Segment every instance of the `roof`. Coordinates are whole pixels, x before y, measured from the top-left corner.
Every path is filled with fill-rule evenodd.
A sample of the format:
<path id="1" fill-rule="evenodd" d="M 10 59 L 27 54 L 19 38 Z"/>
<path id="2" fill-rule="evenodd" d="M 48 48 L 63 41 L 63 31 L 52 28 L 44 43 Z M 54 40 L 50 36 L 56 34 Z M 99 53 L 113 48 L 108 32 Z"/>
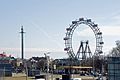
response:
<path id="1" fill-rule="evenodd" d="M 89 66 L 62 66 L 58 68 L 66 68 L 79 69 L 91 69 L 93 67 Z"/>

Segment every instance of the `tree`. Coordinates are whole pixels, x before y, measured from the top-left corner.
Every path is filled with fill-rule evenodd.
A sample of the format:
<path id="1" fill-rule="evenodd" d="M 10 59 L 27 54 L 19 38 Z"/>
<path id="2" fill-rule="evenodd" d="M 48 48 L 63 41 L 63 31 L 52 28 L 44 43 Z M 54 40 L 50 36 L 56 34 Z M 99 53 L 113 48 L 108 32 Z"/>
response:
<path id="1" fill-rule="evenodd" d="M 116 43 L 116 47 L 112 49 L 109 55 L 107 56 L 114 57 L 120 57 L 120 40 L 117 40 Z"/>

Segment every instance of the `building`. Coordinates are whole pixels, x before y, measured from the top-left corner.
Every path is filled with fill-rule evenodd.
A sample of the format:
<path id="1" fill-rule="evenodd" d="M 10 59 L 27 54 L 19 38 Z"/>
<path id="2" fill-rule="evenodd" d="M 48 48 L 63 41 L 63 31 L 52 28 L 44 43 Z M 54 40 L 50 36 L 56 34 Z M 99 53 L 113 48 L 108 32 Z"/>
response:
<path id="1" fill-rule="evenodd" d="M 6 76 L 12 76 L 13 68 L 11 64 L 7 63 L 0 63 L 0 71 L 1 75 Z"/>
<path id="2" fill-rule="evenodd" d="M 120 80 L 120 57 L 108 57 L 108 80 Z"/>

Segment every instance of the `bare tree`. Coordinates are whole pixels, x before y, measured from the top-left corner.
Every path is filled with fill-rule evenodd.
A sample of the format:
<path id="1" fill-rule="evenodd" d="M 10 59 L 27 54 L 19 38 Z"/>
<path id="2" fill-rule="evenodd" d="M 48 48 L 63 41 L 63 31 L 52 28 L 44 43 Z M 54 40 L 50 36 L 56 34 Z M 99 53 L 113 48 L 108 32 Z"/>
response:
<path id="1" fill-rule="evenodd" d="M 116 47 L 112 49 L 109 55 L 109 56 L 114 57 L 120 57 L 120 40 L 117 40 L 116 43 Z"/>

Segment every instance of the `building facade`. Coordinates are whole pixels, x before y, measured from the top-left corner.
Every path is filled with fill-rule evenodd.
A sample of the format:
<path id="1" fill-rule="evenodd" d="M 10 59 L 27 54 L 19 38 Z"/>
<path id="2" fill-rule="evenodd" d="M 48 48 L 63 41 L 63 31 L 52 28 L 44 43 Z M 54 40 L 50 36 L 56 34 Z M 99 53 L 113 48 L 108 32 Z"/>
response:
<path id="1" fill-rule="evenodd" d="M 120 80 L 120 57 L 108 57 L 108 80 Z"/>

